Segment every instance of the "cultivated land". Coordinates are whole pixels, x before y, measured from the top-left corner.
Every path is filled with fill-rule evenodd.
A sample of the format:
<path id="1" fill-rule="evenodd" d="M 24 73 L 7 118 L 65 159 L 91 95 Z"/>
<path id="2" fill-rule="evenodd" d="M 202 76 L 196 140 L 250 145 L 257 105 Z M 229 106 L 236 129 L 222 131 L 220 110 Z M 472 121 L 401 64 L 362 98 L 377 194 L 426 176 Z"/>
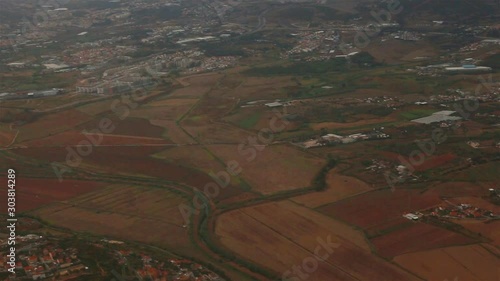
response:
<path id="1" fill-rule="evenodd" d="M 314 208 L 331 203 L 359 194 L 372 190 L 372 188 L 366 183 L 356 178 L 342 175 L 338 169 L 333 169 L 326 175 L 326 181 L 327 187 L 325 191 L 303 195 L 292 198 L 293 201 L 310 208 Z"/>
<path id="2" fill-rule="evenodd" d="M 389 233 L 371 240 L 371 241 L 381 255 L 385 257 L 389 258 L 406 253 L 425 250 L 457 245 L 462 245 L 477 242 L 475 240 L 460 234 L 437 227 L 423 223 L 418 223 Z M 407 242 L 411 240 L 411 244 Z"/>
<path id="3" fill-rule="evenodd" d="M 361 233 L 342 223 L 290 202 L 278 202 L 251 207 L 223 214 L 217 222 L 216 233 L 222 244 L 239 255 L 244 256 L 259 264 L 277 272 L 284 272 L 290 269 L 295 265 L 301 265 L 303 260 L 308 257 L 314 256 L 314 250 L 318 243 L 318 239 L 326 239 L 330 236 L 332 242 L 338 243 L 339 247 L 335 248 L 326 261 L 319 264 L 318 270 L 314 271 L 310 276 L 316 280 L 324 280 L 331 278 L 338 280 L 419 280 L 418 278 L 381 259 L 371 255 L 369 245 L 364 239 Z M 274 216 L 268 216 L 270 212 Z"/>
<path id="4" fill-rule="evenodd" d="M 457 246 L 403 255 L 395 258 L 396 262 L 428 280 L 452 280 L 456 278 L 467 280 L 481 281 L 484 280 L 496 280 L 498 276 L 498 270 L 500 263 L 497 256 L 493 255 L 489 250 L 479 245 L 471 245 L 469 246 Z M 437 259 L 441 262 L 436 263 Z"/>
<path id="5" fill-rule="evenodd" d="M 458 1 L 450 6 L 446 0 L 401 0 L 403 12 L 391 15 L 391 23 L 399 23 L 370 35 L 368 46 L 357 47 L 355 37 L 373 18 L 372 12 L 387 8 L 387 1 L 358 0 L 320 1 L 231 1 L 221 0 L 229 10 L 212 7 L 214 1 L 179 1 L 175 6 L 154 0 L 131 4 L 127 1 L 70 1 L 67 12 L 49 11 L 56 18 L 39 26 L 50 41 L 31 34 L 18 34 L 19 21 L 0 25 L 0 33 L 28 37 L 29 44 L 18 42 L 19 52 L 11 52 L 10 41 L 0 38 L 0 181 L 6 183 L 5 170 L 17 169 L 17 210 L 24 226 L 24 216 L 35 217 L 46 225 L 43 231 L 96 238 L 117 239 L 200 262 L 204 267 L 217 269 L 227 281 L 282 280 L 284 274 L 311 261 L 317 247 L 329 240 L 339 244 L 320 251 L 330 255 L 307 275 L 313 281 L 497 280 L 500 254 L 498 163 L 500 106 L 498 101 L 500 57 L 496 42 L 498 6 L 490 0 Z M 491 218 L 459 218 L 426 214 L 412 221 L 402 215 L 463 203 L 492 212 Z M 492 74 L 448 74 L 443 65 L 459 66 L 465 64 L 492 66 Z M 460 121 L 419 124 L 411 121 L 444 110 L 453 110 Z M 29 97 L 28 92 L 62 87 L 64 93 L 45 97 Z M 39 9 L 22 0 L 7 2 L 33 14 Z M 57 73 L 43 65 L 55 61 L 71 65 Z M 204 42 L 175 43 L 182 40 L 201 36 L 200 32 L 214 37 Z M 59 26 L 72 27 L 90 24 L 86 35 Z M 23 19 L 22 15 L 0 12 L 0 17 Z M 111 123 L 112 130 L 100 131 L 102 121 Z M 0 187 L 0 201 L 5 201 L 6 186 Z M 280 127 L 271 136 L 265 132 L 274 125 Z M 55 161 L 64 172 L 60 175 L 53 165 Z M 436 131 L 446 139 L 434 140 Z M 291 273 L 291 280 L 305 279 Z M 304 143 L 318 145 L 306 149 Z M 336 57 L 351 53 L 348 59 Z"/>
<path id="6" fill-rule="evenodd" d="M 92 120 L 92 116 L 81 112 L 77 110 L 68 110 L 43 116 L 35 121 L 15 128 L 19 129 L 19 134 L 16 140 L 18 142 L 46 137 L 50 136 L 50 135 L 74 128 L 77 126 Z"/>
<path id="7" fill-rule="evenodd" d="M 429 191 L 421 193 L 421 191 L 408 189 L 397 189 L 393 192 L 390 190 L 380 190 L 368 192 L 333 203 L 322 206 L 318 208 L 319 211 L 360 227 L 364 229 L 380 229 L 387 223 L 394 220 L 399 220 L 403 214 L 429 208 L 442 202 L 437 193 L 433 191 Z"/>
<path id="8" fill-rule="evenodd" d="M 313 179 L 325 163 L 323 159 L 308 154 L 300 151 L 295 148 L 288 145 L 278 145 L 254 147 L 246 147 L 242 150 L 236 145 L 215 145 L 208 148 L 225 161 L 237 161 L 241 167 L 242 171 L 240 176 L 249 183 L 253 190 L 265 194 L 270 194 L 283 191 L 288 191 L 296 189 L 310 187 Z"/>
<path id="9" fill-rule="evenodd" d="M 16 207 L 18 212 L 25 212 L 53 202 L 57 202 L 69 200 L 80 195 L 104 188 L 105 184 L 96 182 L 89 181 L 67 180 L 60 182 L 56 179 L 34 179 L 19 177 L 16 180 L 16 200 L 18 203 Z M 7 193 L 7 186 L 1 188 L 2 193 L 0 198 L 4 201 L 7 201 L 6 197 Z M 7 178 L 0 178 L 3 182 L 7 182 Z M 6 213 L 6 209 L 1 212 Z"/>
<path id="10" fill-rule="evenodd" d="M 32 213 L 41 217 L 48 222 L 55 225 L 81 231 L 91 232 L 127 240 L 131 239 L 142 242 L 173 247 L 175 244 L 180 252 L 189 252 L 193 256 L 196 252 L 188 249 L 190 244 L 186 229 L 182 227 L 184 223 L 182 216 L 178 211 L 178 204 L 185 199 L 166 189 L 156 188 L 147 188 L 136 186 L 112 185 L 102 190 L 81 196 L 69 201 L 51 204 L 46 207 L 37 210 Z"/>

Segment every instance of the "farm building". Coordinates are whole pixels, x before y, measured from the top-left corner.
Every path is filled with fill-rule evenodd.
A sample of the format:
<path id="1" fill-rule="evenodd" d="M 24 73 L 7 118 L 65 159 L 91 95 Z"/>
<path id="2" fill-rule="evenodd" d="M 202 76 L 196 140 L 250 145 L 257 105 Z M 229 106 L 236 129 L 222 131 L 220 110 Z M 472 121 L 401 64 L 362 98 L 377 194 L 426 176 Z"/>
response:
<path id="1" fill-rule="evenodd" d="M 420 217 L 412 213 L 409 213 L 405 214 L 402 216 L 410 220 L 418 220 L 419 218 Z"/>
<path id="2" fill-rule="evenodd" d="M 266 103 L 265 105 L 268 107 L 272 108 L 276 107 L 280 107 L 284 105 L 280 102 L 273 102 L 271 103 Z"/>
<path id="3" fill-rule="evenodd" d="M 492 71 L 492 68 L 490 67 L 481 66 L 469 65 L 464 65 L 460 67 L 447 67 L 445 68 L 446 72 L 451 73 L 473 73 L 484 72 L 488 72 Z"/>
<path id="4" fill-rule="evenodd" d="M 438 122 L 449 121 L 457 121 L 462 119 L 461 117 L 455 116 L 450 116 L 455 113 L 457 112 L 455 111 L 438 111 L 440 112 L 436 112 L 429 116 L 412 120 L 412 122 L 414 122 L 424 124 L 430 124 Z"/>

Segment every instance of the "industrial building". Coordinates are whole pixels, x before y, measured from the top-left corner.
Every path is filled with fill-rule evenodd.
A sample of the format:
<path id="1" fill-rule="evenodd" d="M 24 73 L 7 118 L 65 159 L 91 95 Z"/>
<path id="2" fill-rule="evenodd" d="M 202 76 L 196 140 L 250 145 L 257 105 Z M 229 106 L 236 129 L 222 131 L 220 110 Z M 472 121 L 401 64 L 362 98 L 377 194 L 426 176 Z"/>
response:
<path id="1" fill-rule="evenodd" d="M 424 124 L 429 124 L 446 121 L 457 121 L 462 119 L 461 117 L 455 116 L 450 116 L 455 113 L 457 112 L 455 111 L 445 111 L 447 110 L 443 111 L 436 112 L 429 116 L 412 120 L 412 122 L 414 122 Z"/>
<path id="2" fill-rule="evenodd" d="M 478 73 L 491 72 L 493 68 L 489 67 L 482 66 L 468 65 L 464 65 L 460 67 L 446 67 L 445 70 L 446 72 L 451 73 Z"/>

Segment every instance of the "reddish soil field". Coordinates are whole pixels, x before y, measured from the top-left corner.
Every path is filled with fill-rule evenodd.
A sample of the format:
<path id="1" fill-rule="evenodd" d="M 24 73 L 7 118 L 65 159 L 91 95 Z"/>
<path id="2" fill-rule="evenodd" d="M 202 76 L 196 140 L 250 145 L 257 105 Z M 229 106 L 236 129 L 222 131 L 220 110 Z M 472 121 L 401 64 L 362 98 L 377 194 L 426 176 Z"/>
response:
<path id="1" fill-rule="evenodd" d="M 346 222 L 360 227 L 364 229 L 372 228 L 376 226 L 380 225 L 401 217 L 405 213 L 425 209 L 437 205 L 442 202 L 438 196 L 437 192 L 429 191 L 422 193 L 418 190 L 401 189 L 397 189 L 393 192 L 390 190 L 381 190 L 369 192 L 318 208 L 318 210 L 326 214 L 340 219 Z"/>
<path id="2" fill-rule="evenodd" d="M 344 176 L 339 173 L 338 169 L 333 169 L 326 175 L 326 180 L 328 188 L 321 192 L 315 192 L 295 197 L 292 199 L 293 201 L 311 208 L 316 208 L 322 205 L 335 202 L 358 194 L 372 190 L 371 186 L 364 182 L 354 177 Z"/>
<path id="3" fill-rule="evenodd" d="M 416 165 L 415 164 L 413 168 L 417 171 L 423 171 L 439 167 L 455 159 L 456 157 L 455 155 L 450 153 L 441 155 L 429 156 L 423 153 L 421 153 L 422 158 L 426 160 L 422 164 Z M 388 152 L 387 151 L 380 153 L 390 161 L 395 161 L 401 163 L 400 156 L 406 161 L 410 163 L 409 158 L 393 152 Z"/>
<path id="4" fill-rule="evenodd" d="M 500 262 L 493 252 L 483 245 L 474 245 L 450 247 L 428 251 L 406 254 L 395 258 L 395 262 L 424 278 L 430 281 L 498 281 L 500 272 Z"/>
<path id="5" fill-rule="evenodd" d="M 181 166 L 150 157 L 150 155 L 163 151 L 165 147 L 93 147 L 92 153 L 83 158 L 82 164 L 102 172 L 127 174 L 128 175 L 142 175 L 159 178 L 175 182 L 183 183 L 197 188 L 202 190 L 205 185 L 214 181 L 210 176 L 197 170 Z M 16 151 L 21 155 L 47 161 L 65 162 L 66 157 L 68 153 L 65 148 L 28 148 Z M 231 185 L 222 190 L 216 199 L 221 200 L 242 193 L 241 189 Z"/>
<path id="6" fill-rule="evenodd" d="M 260 151 L 255 151 L 255 158 L 251 160 L 243 153 L 239 153 L 238 145 L 213 145 L 208 148 L 219 157 L 227 161 L 237 161 L 242 170 L 240 176 L 251 186 L 253 190 L 264 194 L 268 194 L 311 186 L 311 182 L 318 172 L 324 165 L 324 159 L 310 155 L 299 150 L 294 147 L 286 145 L 276 145 L 268 146 Z"/>
<path id="7" fill-rule="evenodd" d="M 496 245 L 500 251 L 500 221 L 491 221 L 487 222 L 472 220 L 450 220 L 453 222 L 461 225 L 467 229 L 471 231 L 479 234 L 482 236 L 492 240 L 491 245 Z"/>
<path id="8" fill-rule="evenodd" d="M 53 146 L 66 145 L 79 145 L 80 142 L 85 141 L 96 141 L 100 145 L 139 145 L 162 144 L 168 144 L 169 142 L 163 139 L 157 138 L 122 135 L 96 134 L 89 134 L 85 135 L 78 131 L 67 131 L 62 133 L 44 138 L 22 143 L 24 145 L 31 147 Z M 100 140 L 100 136 L 102 136 L 102 140 Z"/>
<path id="9" fill-rule="evenodd" d="M 396 120 L 390 117 L 386 117 L 380 118 L 381 117 L 369 120 L 363 120 L 354 122 L 346 123 L 331 122 L 313 123 L 309 126 L 313 129 L 316 130 L 320 130 L 323 128 L 331 130 L 338 129 L 347 129 L 351 127 L 357 127 L 369 125 L 373 124 L 377 124 L 387 122 L 392 122 Z"/>
<path id="10" fill-rule="evenodd" d="M 308 280 L 365 281 L 385 280 L 398 281 L 420 280 L 411 274 L 372 254 L 365 238 L 361 233 L 344 224 L 289 201 L 282 201 L 244 208 L 222 214 L 218 219 L 216 225 L 216 233 L 222 244 L 235 253 L 272 271 L 282 273 L 295 267 L 299 267 L 305 261 L 313 257 L 315 248 L 321 246 L 320 239 L 328 239 L 337 245 L 323 262 L 319 262 L 316 270 L 311 271 Z M 291 278 L 290 280 L 301 280 L 298 278 Z"/>
<path id="11" fill-rule="evenodd" d="M 387 160 L 395 161 L 399 161 L 398 157 L 399 159 L 400 154 L 388 151 L 381 151 L 380 154 L 382 156 L 386 158 L 387 158 Z"/>
<path id="12" fill-rule="evenodd" d="M 393 219 L 366 229 L 365 230 L 366 234 L 367 233 L 368 237 L 372 236 L 376 236 L 380 235 L 383 231 L 383 233 L 387 233 L 387 231 L 390 231 L 404 227 L 407 225 L 411 224 L 412 222 L 405 218 L 402 217 L 398 217 Z"/>
<path id="13" fill-rule="evenodd" d="M 91 182 L 71 180 L 64 180 L 60 182 L 56 179 L 33 179 L 23 178 L 21 174 L 16 177 L 16 211 L 20 212 L 33 209 L 48 203 L 56 201 L 66 200 L 74 197 L 94 190 L 104 186 L 103 184 L 95 182 Z M 0 202 L 7 202 L 7 177 L 0 177 L 0 182 L 5 183 L 5 184 L 0 185 Z M 0 213 L 6 213 L 6 208 L 1 208 Z"/>
<path id="14" fill-rule="evenodd" d="M 152 125 L 148 120 L 139 118 L 135 118 L 129 117 L 122 120 L 113 116 L 109 117 L 115 127 L 111 134 L 122 135 L 138 136 L 145 137 L 161 137 L 164 129 L 158 126 Z M 76 128 L 79 130 L 85 130 L 90 131 L 99 129 L 99 124 L 102 118 L 97 118 L 93 120 L 81 125 Z"/>
<path id="15" fill-rule="evenodd" d="M 0 132 L 0 147 L 9 145 L 13 141 L 15 134 L 15 133 L 13 130 L 12 133 L 8 132 Z"/>
<path id="16" fill-rule="evenodd" d="M 445 183 L 433 186 L 433 190 L 436 190 L 441 196 L 446 197 L 476 197 L 487 196 L 489 193 L 488 189 L 493 187 L 494 185 L 487 183 L 482 183 L 478 182 L 474 183 L 468 182 L 449 182 Z"/>
<path id="17" fill-rule="evenodd" d="M 66 129 L 71 129 L 79 125 L 89 121 L 93 117 L 77 110 L 67 110 L 65 111 L 46 115 L 41 117 L 34 122 L 30 123 L 24 125 L 19 128 L 20 132 L 17 141 L 21 142 L 25 140 L 32 139 L 49 136 L 52 132 L 60 132 Z M 98 127 L 92 128 L 94 129 Z"/>
<path id="18" fill-rule="evenodd" d="M 421 164 L 414 167 L 418 171 L 423 171 L 435 168 L 442 166 L 451 161 L 455 159 L 457 157 L 453 154 L 449 153 L 448 154 L 438 155 L 430 157 L 426 157 L 425 159 L 427 159 Z"/>
<path id="19" fill-rule="evenodd" d="M 40 118 L 35 121 L 28 124 L 22 126 L 21 130 L 29 131 L 30 129 L 41 128 L 62 128 L 74 126 L 82 123 L 91 118 L 91 116 L 81 112 L 77 110 L 67 110 L 60 112 L 46 115 Z"/>
<path id="20" fill-rule="evenodd" d="M 470 244 L 476 242 L 476 240 L 454 232 L 441 228 L 423 223 L 415 223 L 410 226 L 400 230 L 375 238 L 371 240 L 381 255 L 385 257 L 390 258 L 407 253 L 433 249 L 437 248 L 460 245 Z"/>
<path id="21" fill-rule="evenodd" d="M 175 121 L 167 120 L 150 120 L 151 124 L 164 128 L 166 132 L 163 136 L 164 138 L 168 138 L 171 142 L 179 144 L 192 144 L 196 142 L 175 123 Z"/>

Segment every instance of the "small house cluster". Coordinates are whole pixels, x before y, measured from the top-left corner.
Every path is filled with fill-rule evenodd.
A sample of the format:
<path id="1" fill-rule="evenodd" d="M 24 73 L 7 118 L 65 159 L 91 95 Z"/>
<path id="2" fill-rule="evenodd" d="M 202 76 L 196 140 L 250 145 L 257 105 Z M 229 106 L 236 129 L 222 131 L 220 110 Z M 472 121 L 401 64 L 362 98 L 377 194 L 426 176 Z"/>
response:
<path id="1" fill-rule="evenodd" d="M 15 269 L 15 276 L 11 276 L 9 280 L 39 280 L 59 278 L 74 278 L 87 273 L 88 268 L 82 263 L 78 256 L 78 251 L 74 248 L 67 248 L 62 246 L 55 240 L 50 240 L 38 235 L 17 236 L 16 240 L 21 243 L 16 252 L 17 258 Z M 0 254 L 0 272 L 6 272 L 9 267 L 6 259 L 7 253 L 2 251 Z"/>
<path id="2" fill-rule="evenodd" d="M 474 206 L 470 204 L 462 203 L 455 205 L 450 203 L 446 206 L 441 206 L 433 208 L 423 211 L 425 215 L 434 217 L 454 219 L 468 219 L 487 220 L 499 217 L 492 212 L 492 211 L 479 208 Z"/>
<path id="3" fill-rule="evenodd" d="M 166 281 L 178 281 L 182 280 L 189 281 L 225 281 L 220 276 L 205 267 L 190 260 L 184 259 L 171 259 L 167 261 L 162 261 L 143 253 L 136 253 L 130 250 L 117 250 L 114 255 L 118 261 L 119 264 L 126 265 L 132 272 L 127 273 L 130 275 L 140 277 L 141 280 Z M 132 268 L 129 265 L 134 264 Z"/>

